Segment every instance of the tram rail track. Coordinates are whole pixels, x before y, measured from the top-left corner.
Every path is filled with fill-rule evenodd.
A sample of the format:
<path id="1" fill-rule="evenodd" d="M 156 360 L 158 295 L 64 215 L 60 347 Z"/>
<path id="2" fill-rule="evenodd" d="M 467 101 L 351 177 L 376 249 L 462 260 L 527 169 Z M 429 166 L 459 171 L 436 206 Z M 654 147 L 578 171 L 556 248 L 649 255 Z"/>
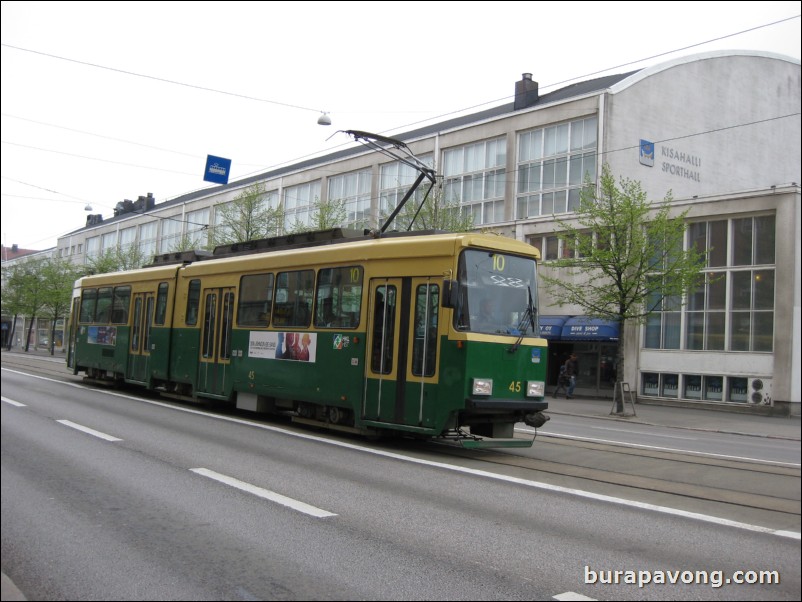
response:
<path id="1" fill-rule="evenodd" d="M 583 440 L 552 437 L 540 432 L 531 450 L 464 450 L 454 447 L 440 446 L 436 453 L 479 470 L 497 472 L 516 477 L 629 500 L 660 505 L 693 512 L 702 512 L 733 520 L 746 520 L 759 524 L 767 523 L 773 527 L 799 531 L 802 506 L 800 491 L 802 475 L 799 467 L 739 459 L 714 457 L 676 451 L 649 450 L 644 448 Z"/>
<path id="2" fill-rule="evenodd" d="M 642 503 L 654 504 L 782 529 L 799 531 L 802 512 L 801 489 L 802 475 L 799 467 L 671 450 L 659 450 L 613 443 L 552 436 L 541 429 L 532 448 L 494 449 L 464 449 L 458 446 L 405 439 L 363 443 L 391 449 L 400 453 L 455 463 L 476 469 Z M 73 382 L 85 382 L 82 377 L 73 375 L 66 366 L 63 357 L 3 352 L 3 367 Z M 289 429 L 308 430 L 304 425 L 284 424 Z M 335 433 L 327 432 L 327 436 L 340 437 Z"/>

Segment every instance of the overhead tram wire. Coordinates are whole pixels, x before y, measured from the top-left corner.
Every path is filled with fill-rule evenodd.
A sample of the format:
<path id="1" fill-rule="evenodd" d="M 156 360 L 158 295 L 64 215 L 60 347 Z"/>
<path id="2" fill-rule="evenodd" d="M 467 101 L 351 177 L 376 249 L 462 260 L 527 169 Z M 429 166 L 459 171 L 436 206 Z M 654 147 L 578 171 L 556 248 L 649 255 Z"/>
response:
<path id="1" fill-rule="evenodd" d="M 1 46 L 48 57 L 152 80 L 255 101 L 320 113 L 329 113 L 318 109 L 216 89 L 138 73 L 47 53 L 2 43 Z M 550 88 L 610 71 L 708 44 L 798 19 L 802 16 L 799 14 L 708 40 L 635 60 L 542 86 L 541 90 Z M 509 100 L 513 96 L 506 96 L 497 99 L 474 105 L 385 130 L 382 134 L 444 118 L 492 104 Z M 318 151 L 254 171 L 243 175 L 242 179 L 317 155 L 322 151 Z M 332 150 L 344 147 L 351 143 L 334 146 Z M 605 152 L 616 152 L 616 148 Z M 706 132 L 683 136 L 688 137 Z M 135 145 L 140 143 L 128 142 Z"/>
<path id="2" fill-rule="evenodd" d="M 17 50 L 115 72 L 171 84 L 255 101 L 324 114 L 330 112 L 299 105 L 206 87 L 130 71 L 65 57 L 3 43 L 0 45 Z M 544 84 L 540 89 L 546 89 L 614 70 L 673 54 L 708 44 L 780 24 L 802 17 L 798 14 L 789 17 L 729 34 L 635 60 L 549 84 Z M 403 128 L 408 128 L 419 124 L 444 118 L 453 115 L 510 99 L 513 96 L 507 96 L 460 109 L 386 130 L 382 133 L 390 132 Z M 265 168 L 270 169 L 312 156 L 306 155 Z"/>

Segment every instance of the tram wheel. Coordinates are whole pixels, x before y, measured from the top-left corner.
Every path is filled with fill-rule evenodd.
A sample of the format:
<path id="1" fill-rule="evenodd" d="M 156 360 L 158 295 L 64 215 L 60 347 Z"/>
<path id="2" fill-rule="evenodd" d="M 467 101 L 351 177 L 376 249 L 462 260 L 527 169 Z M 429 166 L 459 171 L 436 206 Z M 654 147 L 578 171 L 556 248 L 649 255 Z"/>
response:
<path id="1" fill-rule="evenodd" d="M 310 419 L 314 418 L 315 413 L 314 408 L 312 405 L 304 403 L 299 403 L 296 410 L 298 415 L 304 418 Z"/>

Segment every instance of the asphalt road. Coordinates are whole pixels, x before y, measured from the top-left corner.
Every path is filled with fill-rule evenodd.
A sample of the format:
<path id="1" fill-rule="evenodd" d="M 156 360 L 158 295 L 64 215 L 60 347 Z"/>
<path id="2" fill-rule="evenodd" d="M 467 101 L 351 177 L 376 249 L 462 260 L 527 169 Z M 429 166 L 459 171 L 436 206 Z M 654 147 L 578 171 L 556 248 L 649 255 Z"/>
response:
<path id="1" fill-rule="evenodd" d="M 604 494 L 590 486 L 591 479 L 568 472 L 608 453 L 608 444 L 538 441 L 523 454 L 445 452 L 423 446 L 378 444 L 295 427 L 279 421 L 253 421 L 234 414 L 212 415 L 192 407 L 82 386 L 79 379 L 26 374 L 5 364 L 2 373 L 2 569 L 29 599 L 233 599 L 473 599 L 649 599 L 798 600 L 800 596 L 799 515 L 787 519 L 788 529 L 735 522 L 644 501 L 647 489 L 606 482 Z M 632 449 L 627 477 L 650 478 L 668 460 Z M 780 584 L 716 584 L 739 577 L 759 578 L 759 571 L 776 571 Z M 650 464 L 649 475 L 636 474 L 643 461 Z M 742 471 L 738 462 L 732 468 L 732 483 Z M 666 499 L 685 496 L 662 492 Z M 677 583 L 654 583 L 662 577 Z"/>

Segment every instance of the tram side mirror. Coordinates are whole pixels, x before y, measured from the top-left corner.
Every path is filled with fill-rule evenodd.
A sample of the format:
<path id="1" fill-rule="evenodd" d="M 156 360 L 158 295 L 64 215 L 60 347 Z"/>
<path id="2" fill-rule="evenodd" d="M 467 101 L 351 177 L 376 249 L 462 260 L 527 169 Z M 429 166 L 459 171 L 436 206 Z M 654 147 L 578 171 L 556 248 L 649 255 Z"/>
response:
<path id="1" fill-rule="evenodd" d="M 455 308 L 457 307 L 460 294 L 460 286 L 458 281 L 452 280 L 444 280 L 443 285 L 442 303 L 440 304 L 445 308 Z"/>

